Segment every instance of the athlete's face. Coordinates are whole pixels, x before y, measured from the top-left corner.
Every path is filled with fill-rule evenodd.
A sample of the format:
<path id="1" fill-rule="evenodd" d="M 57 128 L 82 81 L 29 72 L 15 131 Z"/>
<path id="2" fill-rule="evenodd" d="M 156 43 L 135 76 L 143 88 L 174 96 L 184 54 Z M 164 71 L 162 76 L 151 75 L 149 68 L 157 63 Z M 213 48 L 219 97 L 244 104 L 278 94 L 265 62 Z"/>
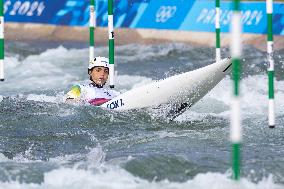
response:
<path id="1" fill-rule="evenodd" d="M 89 72 L 89 74 L 94 82 L 99 85 L 104 85 L 108 79 L 109 73 L 109 72 L 108 68 L 102 67 L 96 67 L 92 69 L 93 70 Z"/>

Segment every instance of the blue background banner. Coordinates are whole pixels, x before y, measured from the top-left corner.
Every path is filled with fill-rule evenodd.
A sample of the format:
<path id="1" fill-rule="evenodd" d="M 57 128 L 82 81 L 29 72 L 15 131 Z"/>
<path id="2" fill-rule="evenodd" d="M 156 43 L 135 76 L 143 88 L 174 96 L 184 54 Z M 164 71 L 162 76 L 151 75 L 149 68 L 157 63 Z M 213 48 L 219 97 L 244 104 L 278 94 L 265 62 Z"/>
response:
<path id="1" fill-rule="evenodd" d="M 203 31 L 214 32 L 215 22 L 215 4 L 204 1 L 196 1 L 196 2 L 187 16 L 179 29 L 182 30 L 199 31 Z M 247 33 L 256 33 L 263 34 L 267 32 L 267 27 L 266 4 L 263 2 L 242 2 L 241 5 L 242 15 L 243 31 Z M 274 6 L 273 26 L 273 30 L 275 34 L 283 34 L 284 30 L 284 4 L 275 3 Z M 221 30 L 223 32 L 227 32 L 229 31 L 231 16 L 232 16 L 231 3 L 227 2 L 222 2 L 221 7 L 221 14 L 220 18 Z"/>
<path id="2" fill-rule="evenodd" d="M 143 13 L 136 26 L 136 27 L 141 28 L 147 28 L 168 29 L 179 29 L 180 27 L 180 22 L 181 24 L 188 13 L 188 12 L 192 7 L 194 3 L 194 1 L 177 0 L 176 1 L 154 0 L 156 1 L 151 1 L 148 6 Z"/>
<path id="3" fill-rule="evenodd" d="M 215 32 L 215 1 L 205 0 L 125 0 L 114 0 L 114 23 L 115 27 L 135 28 L 162 29 L 177 30 L 196 31 Z M 74 26 L 88 26 L 89 16 L 89 0 L 6 0 L 4 5 L 5 21 L 10 22 L 37 23 Z M 265 34 L 267 30 L 266 21 L 267 23 L 266 12 L 266 7 L 265 2 L 242 2 L 241 5 L 242 12 L 243 32 L 250 33 Z M 284 3 L 274 3 L 273 28 L 274 34 L 284 35 Z M 229 32 L 230 21 L 232 13 L 231 8 L 231 2 L 225 1 L 221 3 L 221 32 Z M 97 26 L 107 27 L 107 0 L 96 0 Z"/>

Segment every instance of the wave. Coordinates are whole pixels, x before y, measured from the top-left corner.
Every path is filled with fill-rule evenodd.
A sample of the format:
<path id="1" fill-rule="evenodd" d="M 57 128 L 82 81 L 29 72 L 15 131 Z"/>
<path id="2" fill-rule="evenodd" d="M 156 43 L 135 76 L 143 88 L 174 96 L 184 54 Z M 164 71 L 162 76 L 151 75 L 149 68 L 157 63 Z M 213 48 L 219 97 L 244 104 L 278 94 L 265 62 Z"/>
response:
<path id="1" fill-rule="evenodd" d="M 88 80 L 87 70 L 88 60 L 88 49 L 83 49 L 67 48 L 59 45 L 57 48 L 47 49 L 39 54 L 30 54 L 23 56 L 17 50 L 10 52 L 5 59 L 5 69 L 6 81 L 1 84 L 0 94 L 12 94 L 20 91 L 23 93 L 29 91 L 60 90 L 64 90 L 69 87 L 74 83 Z M 120 89 L 125 90 L 131 88 L 125 85 L 133 80 L 132 85 L 139 85 L 139 77 L 142 79 L 156 80 L 171 76 L 180 73 L 196 69 L 214 62 L 214 48 L 195 47 L 188 45 L 176 43 L 165 43 L 167 44 L 149 45 L 141 45 L 133 44 L 116 47 L 116 65 L 118 73 L 116 84 Z M 246 45 L 244 52 L 244 57 L 242 65 L 242 78 L 259 75 L 266 75 L 266 62 L 265 53 Z M 275 74 L 278 81 L 284 79 L 282 71 L 283 63 L 281 52 L 280 51 L 275 54 Z M 96 51 L 96 55 L 101 56 L 108 56 L 108 47 L 97 47 Z M 225 48 L 222 50 L 223 57 L 229 56 L 229 50 Z"/>
<path id="2" fill-rule="evenodd" d="M 201 120 L 208 115 L 228 119 L 229 117 L 230 105 L 232 94 L 232 80 L 228 77 L 226 77 L 210 92 L 201 100 L 176 120 L 180 121 Z M 241 93 L 241 104 L 242 112 L 247 112 L 242 115 L 248 117 L 260 115 L 262 116 L 267 114 L 268 96 L 267 77 L 264 75 L 256 75 L 245 78 L 241 81 L 240 91 Z M 33 93 L 24 93 L 14 94 L 10 96 L 10 99 L 16 99 L 28 101 L 52 103 L 59 103 L 63 104 L 64 102 L 65 95 L 68 90 L 67 88 L 63 91 L 56 91 L 50 90 L 45 93 L 41 93 L 37 94 Z M 117 78 L 120 84 L 117 85 L 117 89 L 122 92 L 123 92 L 136 87 L 153 82 L 151 78 L 136 76 L 122 75 Z M 275 94 L 276 116 L 281 116 L 284 112 L 284 104 L 282 100 L 284 97 L 284 81 L 275 81 Z M 154 111 L 148 110 L 153 113 L 153 115 L 159 116 L 159 112 L 161 113 L 164 111 Z M 0 100 L 3 101 L 7 97 L 1 96 Z"/>
<path id="3" fill-rule="evenodd" d="M 39 184 L 33 183 L 28 183 L 16 181 L 0 182 L 0 188 L 12 189 L 17 188 L 35 189 L 46 188 L 59 188 L 78 189 L 82 187 L 86 189 L 93 188 L 101 188 L 118 189 L 123 188 L 134 189 L 150 188 L 154 189 L 158 188 L 173 189 L 185 188 L 202 189 L 212 188 L 225 189 L 229 188 L 240 189 L 261 189 L 265 188 L 274 189 L 282 189 L 284 186 L 280 184 L 275 183 L 272 175 L 264 178 L 260 181 L 256 183 L 252 182 L 246 178 L 242 178 L 238 183 L 229 178 L 229 174 L 213 173 L 203 173 L 197 174 L 194 178 L 184 182 L 172 182 L 167 180 L 157 181 L 148 181 L 134 176 L 125 170 L 118 167 L 106 167 L 94 170 L 87 170 L 75 168 L 68 168 L 60 167 L 60 168 L 44 173 L 43 182 Z"/>

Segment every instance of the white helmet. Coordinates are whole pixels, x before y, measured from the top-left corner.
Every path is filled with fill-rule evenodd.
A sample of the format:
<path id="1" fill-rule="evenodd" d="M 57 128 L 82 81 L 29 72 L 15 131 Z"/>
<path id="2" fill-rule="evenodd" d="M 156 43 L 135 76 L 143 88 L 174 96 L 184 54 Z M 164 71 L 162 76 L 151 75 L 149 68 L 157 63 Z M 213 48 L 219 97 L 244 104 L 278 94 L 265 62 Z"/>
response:
<path id="1" fill-rule="evenodd" d="M 89 70 L 95 67 L 104 67 L 109 68 L 109 59 L 105 57 L 95 57 L 91 62 L 90 60 L 88 68 Z"/>

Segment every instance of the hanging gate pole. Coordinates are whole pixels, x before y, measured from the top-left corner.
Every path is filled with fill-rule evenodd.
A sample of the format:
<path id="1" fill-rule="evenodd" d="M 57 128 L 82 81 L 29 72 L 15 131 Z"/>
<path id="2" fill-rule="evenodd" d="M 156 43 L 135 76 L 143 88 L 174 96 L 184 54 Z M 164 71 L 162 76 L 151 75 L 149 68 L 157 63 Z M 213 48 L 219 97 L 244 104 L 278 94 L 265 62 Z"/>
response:
<path id="1" fill-rule="evenodd" d="M 275 111 L 274 102 L 274 60 L 273 53 L 274 55 L 273 48 L 273 0 L 266 0 L 267 21 L 267 50 L 268 70 L 268 97 L 269 101 L 268 111 L 268 120 L 269 128 L 274 128 L 275 126 L 275 114 L 274 109 Z"/>
<path id="2" fill-rule="evenodd" d="M 216 16 L 215 23 L 216 39 L 216 62 L 220 61 L 221 60 L 221 56 L 220 41 L 220 0 L 216 0 L 215 3 Z"/>
<path id="3" fill-rule="evenodd" d="M 4 0 L 0 0 L 0 81 L 4 81 L 4 5 L 3 7 Z"/>
<path id="4" fill-rule="evenodd" d="M 90 0 L 90 4 L 89 11 L 90 9 L 89 25 L 89 35 L 90 33 L 89 42 L 89 61 L 92 61 L 94 58 L 94 47 L 95 43 L 94 34 L 96 23 L 95 6 L 95 0 Z"/>
<path id="5" fill-rule="evenodd" d="M 114 73 L 115 75 L 114 68 L 114 34 L 113 17 L 113 0 L 108 0 L 108 24 L 109 42 L 109 58 L 110 68 L 109 72 L 110 80 L 110 88 L 114 88 Z"/>
<path id="6" fill-rule="evenodd" d="M 234 180 L 240 180 L 240 166 L 241 160 L 240 156 L 241 134 L 241 124 L 240 107 L 239 86 L 241 67 L 241 58 L 242 54 L 241 45 L 241 31 L 242 31 L 240 7 L 240 0 L 233 0 L 234 7 L 232 20 L 231 27 L 231 52 L 233 68 L 233 95 L 232 103 L 231 108 L 231 119 L 230 138 L 232 146 L 232 164 L 233 176 L 232 174 Z"/>

